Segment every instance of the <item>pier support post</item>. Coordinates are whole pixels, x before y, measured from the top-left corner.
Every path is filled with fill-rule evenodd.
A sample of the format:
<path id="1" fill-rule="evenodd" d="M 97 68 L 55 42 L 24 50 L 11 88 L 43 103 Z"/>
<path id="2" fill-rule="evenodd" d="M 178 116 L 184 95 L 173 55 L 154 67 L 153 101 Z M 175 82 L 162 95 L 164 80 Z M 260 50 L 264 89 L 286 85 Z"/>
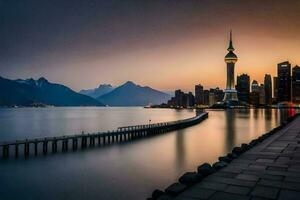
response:
<path id="1" fill-rule="evenodd" d="M 18 158 L 19 151 L 19 147 L 18 149 L 19 145 L 20 144 L 15 144 L 15 158 Z"/>
<path id="2" fill-rule="evenodd" d="M 64 152 L 68 151 L 68 139 L 64 139 L 62 142 L 62 151 Z"/>
<path id="3" fill-rule="evenodd" d="M 77 150 L 78 143 L 78 139 L 77 138 L 73 138 L 72 142 L 73 146 L 72 149 L 73 147 L 73 151 Z"/>
<path id="4" fill-rule="evenodd" d="M 52 153 L 56 153 L 57 151 L 57 141 L 55 138 L 52 142 Z"/>
<path id="5" fill-rule="evenodd" d="M 102 144 L 101 143 L 101 138 L 99 132 L 97 137 L 98 139 L 98 145 Z"/>
<path id="6" fill-rule="evenodd" d="M 38 142 L 36 140 L 34 143 L 34 155 L 36 156 L 38 153 Z"/>
<path id="7" fill-rule="evenodd" d="M 107 143 L 106 142 L 106 135 L 105 134 L 101 137 L 103 137 L 103 144 Z"/>
<path id="8" fill-rule="evenodd" d="M 95 137 L 94 136 L 90 136 L 89 140 L 90 138 L 90 146 L 94 146 L 95 144 Z"/>
<path id="9" fill-rule="evenodd" d="M 4 145 L 3 148 L 3 153 L 2 151 L 3 154 L 3 158 L 6 159 L 9 157 L 9 145 Z"/>
<path id="10" fill-rule="evenodd" d="M 24 155 L 26 159 L 29 155 L 29 144 L 27 141 L 24 145 Z"/>
<path id="11" fill-rule="evenodd" d="M 48 150 L 48 141 L 46 140 L 44 141 L 43 142 L 43 154 L 47 154 Z"/>
<path id="12" fill-rule="evenodd" d="M 87 144 L 87 137 L 86 136 L 82 136 L 81 139 L 81 145 L 82 149 L 85 148 L 86 148 Z"/>

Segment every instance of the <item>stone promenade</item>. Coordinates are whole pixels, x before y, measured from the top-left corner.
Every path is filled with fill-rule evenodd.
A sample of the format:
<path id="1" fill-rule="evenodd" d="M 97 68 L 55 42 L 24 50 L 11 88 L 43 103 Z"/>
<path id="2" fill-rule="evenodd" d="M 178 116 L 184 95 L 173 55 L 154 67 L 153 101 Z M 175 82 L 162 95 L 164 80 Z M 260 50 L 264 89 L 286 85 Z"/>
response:
<path id="1" fill-rule="evenodd" d="M 291 199 L 300 200 L 300 116 L 273 135 L 244 153 L 239 157 L 233 160 L 229 165 L 206 177 L 200 182 L 190 187 L 171 199 L 182 200 L 208 199 L 213 200 L 226 200 L 230 199 L 239 200 L 249 199 L 253 200 L 274 199 L 287 200 Z M 157 199 L 164 199 L 163 197 Z"/>

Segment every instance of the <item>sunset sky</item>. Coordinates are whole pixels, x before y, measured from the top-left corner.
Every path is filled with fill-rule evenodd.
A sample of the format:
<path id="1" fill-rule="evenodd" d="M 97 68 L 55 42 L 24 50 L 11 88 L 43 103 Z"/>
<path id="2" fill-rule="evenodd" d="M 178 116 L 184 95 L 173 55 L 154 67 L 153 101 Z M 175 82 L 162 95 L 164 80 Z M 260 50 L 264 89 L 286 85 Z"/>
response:
<path id="1" fill-rule="evenodd" d="M 233 43 L 239 60 L 236 64 L 236 74 L 247 73 L 251 76 L 251 80 L 255 79 L 262 83 L 265 73 L 276 74 L 277 63 L 288 60 L 294 65 L 300 65 L 300 0 L 254 0 L 248 1 L 232 0 L 101 0 L 0 0 L 0 76 L 13 79 L 22 78 L 38 78 L 43 76 L 51 81 L 64 84 L 75 90 L 97 87 L 101 83 L 110 83 L 117 86 L 128 80 L 162 90 L 173 90 L 177 88 L 193 91 L 194 85 L 200 83 L 206 88 L 218 86 L 224 88 L 226 80 L 226 66 L 224 59 L 228 43 L 229 31 L 233 29 Z"/>

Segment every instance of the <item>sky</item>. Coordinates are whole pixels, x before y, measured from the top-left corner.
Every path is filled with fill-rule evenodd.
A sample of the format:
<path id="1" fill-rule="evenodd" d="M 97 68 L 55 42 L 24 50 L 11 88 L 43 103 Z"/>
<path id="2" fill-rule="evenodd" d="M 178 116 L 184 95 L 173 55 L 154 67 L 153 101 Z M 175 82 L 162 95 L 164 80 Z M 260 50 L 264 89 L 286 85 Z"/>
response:
<path id="1" fill-rule="evenodd" d="M 228 44 L 229 30 L 233 30 L 233 43 L 239 60 L 236 64 L 236 75 L 246 73 L 250 75 L 251 80 L 255 79 L 262 83 L 265 73 L 275 76 L 277 63 L 288 60 L 294 65 L 300 65 L 300 0 L 253 0 L 249 1 L 233 0 L 101 0 L 0 0 L 0 76 L 12 79 L 23 78 L 38 78 L 43 76 L 52 82 L 58 82 L 77 90 L 97 87 L 101 83 L 109 83 L 113 85 L 119 85 L 129 80 L 141 85 L 145 85 L 165 91 L 180 88 L 186 91 L 193 91 L 195 84 L 201 83 L 205 88 L 216 87 L 224 88 L 226 83 L 226 66 L 224 58 Z"/>

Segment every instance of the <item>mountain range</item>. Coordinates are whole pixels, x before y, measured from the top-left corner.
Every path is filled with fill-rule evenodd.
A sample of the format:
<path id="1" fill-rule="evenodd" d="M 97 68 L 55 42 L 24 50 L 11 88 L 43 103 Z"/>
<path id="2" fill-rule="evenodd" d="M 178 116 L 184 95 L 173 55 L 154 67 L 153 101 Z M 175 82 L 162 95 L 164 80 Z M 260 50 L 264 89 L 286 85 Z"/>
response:
<path id="1" fill-rule="evenodd" d="M 130 81 L 129 81 L 109 92 L 99 97 L 96 99 L 103 103 L 110 106 L 145 106 L 151 104 L 160 104 L 166 102 L 171 97 L 170 95 L 157 90 L 151 88 L 147 86 L 143 87 L 134 83 Z"/>
<path id="2" fill-rule="evenodd" d="M 112 91 L 113 89 L 114 91 L 114 87 L 113 87 L 109 84 L 100 84 L 99 87 L 94 89 L 80 90 L 79 93 L 82 94 L 95 98 L 99 97 Z"/>
<path id="3" fill-rule="evenodd" d="M 0 106 L 41 106 L 45 105 L 62 106 L 102 106 L 106 105 L 111 106 L 145 106 L 151 104 L 160 104 L 165 102 L 172 96 L 165 93 L 146 86 L 144 87 L 129 81 L 117 87 L 114 87 L 108 84 L 103 84 L 94 89 L 82 90 L 78 93 L 63 85 L 49 82 L 48 80 L 42 77 L 37 80 L 31 79 L 33 78 L 23 80 L 23 79 L 12 80 L 0 77 Z"/>
<path id="4" fill-rule="evenodd" d="M 61 84 L 51 83 L 43 77 L 37 80 L 31 79 L 22 80 L 22 79 L 15 80 L 11 80 L 0 77 L 0 106 L 27 106 L 42 105 L 65 106 L 104 106 L 100 102 L 88 96 L 80 94 Z"/>

